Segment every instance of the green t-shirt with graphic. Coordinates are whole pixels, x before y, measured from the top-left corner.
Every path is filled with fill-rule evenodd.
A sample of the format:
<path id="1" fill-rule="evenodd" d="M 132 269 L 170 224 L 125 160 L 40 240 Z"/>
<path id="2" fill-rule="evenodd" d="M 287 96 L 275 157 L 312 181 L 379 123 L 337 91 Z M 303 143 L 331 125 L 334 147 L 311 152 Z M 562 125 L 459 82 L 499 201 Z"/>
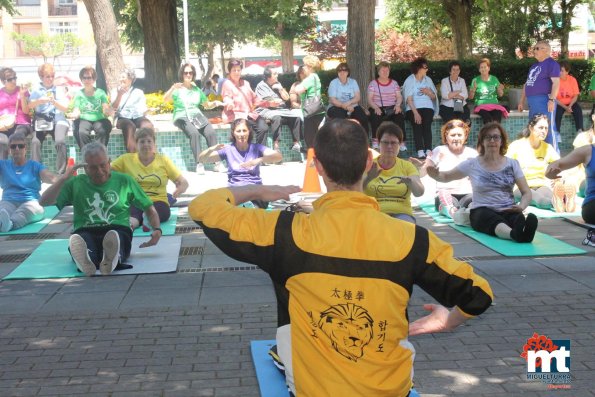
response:
<path id="1" fill-rule="evenodd" d="M 103 104 L 108 104 L 109 102 L 106 93 L 100 88 L 95 88 L 93 96 L 89 96 L 85 95 L 83 90 L 76 92 L 73 102 L 72 108 L 76 108 L 80 110 L 80 119 L 93 122 L 107 118 L 106 117 L 103 112 Z"/>
<path id="2" fill-rule="evenodd" d="M 477 88 L 475 92 L 474 100 L 476 105 L 491 104 L 498 104 L 498 100 L 497 89 L 500 83 L 497 77 L 490 75 L 488 81 L 484 81 L 480 75 L 474 78 L 471 83 L 471 87 L 472 89 L 476 84 Z"/>
<path id="3" fill-rule="evenodd" d="M 80 175 L 69 178 L 65 183 L 58 196 L 56 204 L 59 209 L 69 205 L 74 207 L 74 231 L 83 228 L 102 227 L 114 225 L 129 227 L 130 208 L 131 204 L 140 209 L 145 210 L 153 204 L 138 184 L 132 177 L 112 170 L 109 180 L 101 185 L 94 185 L 87 175 Z"/>
<path id="4" fill-rule="evenodd" d="M 593 75 L 590 83 L 589 90 L 591 91 L 595 91 L 595 75 Z"/>
<path id="5" fill-rule="evenodd" d="M 174 121 L 182 117 L 186 117 L 191 120 L 195 115 L 201 112 L 199 105 L 209 100 L 198 86 L 194 86 L 190 89 L 183 87 L 175 90 L 172 96 L 174 106 L 173 119 Z"/>

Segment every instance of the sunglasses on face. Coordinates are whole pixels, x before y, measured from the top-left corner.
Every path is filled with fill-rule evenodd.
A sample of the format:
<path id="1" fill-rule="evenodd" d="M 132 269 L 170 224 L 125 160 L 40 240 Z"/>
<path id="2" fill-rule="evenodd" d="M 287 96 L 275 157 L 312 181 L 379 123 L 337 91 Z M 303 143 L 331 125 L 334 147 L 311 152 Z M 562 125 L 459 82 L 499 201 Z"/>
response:
<path id="1" fill-rule="evenodd" d="M 13 82 L 17 80 L 17 77 L 15 76 L 13 77 L 8 78 L 4 81 L 9 82 Z"/>
<path id="2" fill-rule="evenodd" d="M 24 144 L 11 144 L 10 147 L 10 149 L 15 150 L 18 148 L 19 149 L 23 149 L 27 146 Z"/>
<path id="3" fill-rule="evenodd" d="M 192 75 L 195 74 L 191 71 L 184 71 L 183 74 L 186 75 Z"/>
<path id="4" fill-rule="evenodd" d="M 92 80 L 94 79 L 93 76 L 84 76 L 83 75 L 82 80 Z"/>

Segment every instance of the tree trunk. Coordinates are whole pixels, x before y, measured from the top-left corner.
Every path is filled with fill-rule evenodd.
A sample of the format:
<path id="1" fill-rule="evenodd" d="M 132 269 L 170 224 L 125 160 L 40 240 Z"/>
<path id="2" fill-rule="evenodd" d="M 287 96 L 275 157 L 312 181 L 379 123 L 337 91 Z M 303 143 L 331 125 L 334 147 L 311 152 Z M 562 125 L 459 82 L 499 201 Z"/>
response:
<path id="1" fill-rule="evenodd" d="M 180 65 L 180 59 L 178 39 L 178 22 L 176 6 L 176 0 L 139 0 L 144 38 L 145 91 L 150 92 L 164 90 L 174 82 L 178 81 L 178 69 Z"/>
<path id="2" fill-rule="evenodd" d="M 293 73 L 294 71 L 293 64 L 294 60 L 293 51 L 293 39 L 289 40 L 281 39 L 282 50 L 281 53 L 283 73 Z"/>
<path id="3" fill-rule="evenodd" d="M 119 75 L 125 67 L 120 43 L 115 15 L 110 0 L 83 0 L 85 6 L 90 17 L 99 60 L 101 64 L 105 77 L 106 85 L 108 90 L 117 88 Z"/>
<path id="4" fill-rule="evenodd" d="M 473 0 L 442 0 L 442 4 L 446 13 L 450 17 L 453 36 L 453 40 L 455 55 L 457 59 L 469 58 L 472 54 L 473 43 L 472 40 L 472 25 L 471 21 Z"/>
<path id="5" fill-rule="evenodd" d="M 204 87 L 205 82 L 209 79 L 210 79 L 214 69 L 214 45 L 210 43 L 207 47 L 207 52 L 200 55 L 206 55 L 207 57 L 207 69 L 202 71 L 204 72 L 201 81 Z M 202 67 L 202 61 L 201 63 L 201 69 Z"/>
<path id="6" fill-rule="evenodd" d="M 224 48 L 223 44 L 221 44 L 219 45 L 220 51 L 220 58 L 221 64 L 222 76 L 220 77 L 224 77 L 227 75 L 226 70 L 225 59 Z"/>
<path id="7" fill-rule="evenodd" d="M 375 10 L 375 0 L 349 0 L 348 7 L 347 40 L 347 47 L 346 56 L 347 62 L 351 71 L 350 77 L 356 80 L 360 88 L 361 98 L 360 104 L 364 109 L 367 108 L 367 98 L 366 91 L 368 83 L 374 78 L 374 68 L 375 60 L 374 56 L 375 26 L 374 12 Z"/>

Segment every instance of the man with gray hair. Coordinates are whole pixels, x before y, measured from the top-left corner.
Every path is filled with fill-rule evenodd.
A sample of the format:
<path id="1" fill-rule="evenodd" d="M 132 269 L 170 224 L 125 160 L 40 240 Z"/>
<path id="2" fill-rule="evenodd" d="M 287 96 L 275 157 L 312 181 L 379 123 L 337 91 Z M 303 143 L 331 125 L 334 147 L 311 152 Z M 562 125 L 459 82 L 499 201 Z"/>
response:
<path id="1" fill-rule="evenodd" d="M 69 247 L 70 253 L 79 270 L 88 276 L 95 275 L 98 268 L 103 275 L 109 274 L 116 269 L 126 269 L 132 266 L 123 264 L 131 254 L 132 232 L 129 221 L 131 204 L 145 212 L 153 229 L 150 240 L 141 244 L 141 248 L 156 245 L 162 234 L 158 215 L 151 201 L 134 179 L 128 175 L 112 171 L 106 147 L 99 142 L 94 141 L 84 146 L 81 153 L 84 163 L 69 167 L 63 176 L 43 193 L 40 200 L 41 205 L 56 204 L 59 209 L 71 204 L 74 209 L 74 233 L 70 236 Z M 84 166 L 85 174 L 74 176 L 75 170 Z"/>

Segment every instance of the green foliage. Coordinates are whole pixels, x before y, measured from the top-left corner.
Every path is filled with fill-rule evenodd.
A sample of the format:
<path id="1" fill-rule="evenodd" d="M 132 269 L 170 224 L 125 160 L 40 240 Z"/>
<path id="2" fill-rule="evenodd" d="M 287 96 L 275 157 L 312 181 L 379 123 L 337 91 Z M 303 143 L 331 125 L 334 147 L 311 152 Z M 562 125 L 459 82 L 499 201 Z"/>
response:
<path id="1" fill-rule="evenodd" d="M 14 7 L 14 2 L 11 0 L 0 0 L 0 9 L 4 9 L 9 15 L 13 16 L 16 14 L 16 10 Z"/>
<path id="2" fill-rule="evenodd" d="M 111 0 L 118 25 L 124 27 L 121 31 L 121 40 L 134 50 L 138 51 L 142 51 L 144 47 L 144 39 L 142 27 L 138 20 L 138 5 L 136 0 Z"/>
<path id="3" fill-rule="evenodd" d="M 42 56 L 45 64 L 50 57 L 54 59 L 65 54 L 67 49 L 76 49 L 82 45 L 82 40 L 76 35 L 72 33 L 63 33 L 50 35 L 43 33 L 37 35 L 23 34 L 19 34 L 13 31 L 12 35 L 12 39 L 19 43 L 21 42 L 24 53 L 31 56 Z"/>

